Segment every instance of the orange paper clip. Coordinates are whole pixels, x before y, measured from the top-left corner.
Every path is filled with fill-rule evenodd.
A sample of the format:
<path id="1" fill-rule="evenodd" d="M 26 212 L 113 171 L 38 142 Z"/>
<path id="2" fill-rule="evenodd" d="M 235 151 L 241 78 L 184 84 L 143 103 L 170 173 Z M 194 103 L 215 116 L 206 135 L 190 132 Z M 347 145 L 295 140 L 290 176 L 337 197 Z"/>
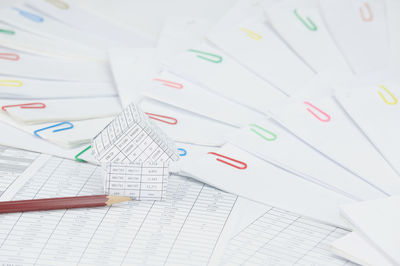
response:
<path id="1" fill-rule="evenodd" d="M 35 103 L 27 103 L 23 104 L 9 105 L 2 106 L 1 109 L 4 111 L 8 111 L 6 110 L 7 108 L 20 107 L 22 109 L 41 109 L 46 107 L 47 106 L 43 103 L 37 102 L 33 102 Z"/>
<path id="2" fill-rule="evenodd" d="M 385 102 L 386 104 L 391 105 L 397 104 L 398 100 L 384 85 L 380 85 L 381 88 L 385 90 L 387 94 L 389 94 L 392 99 L 393 100 L 388 101 L 384 95 L 379 91 L 378 92 L 381 97 Z"/>
<path id="3" fill-rule="evenodd" d="M 178 121 L 175 118 L 161 115 L 157 114 L 149 113 L 146 112 L 145 114 L 148 115 L 149 118 L 162 122 L 168 124 L 173 125 L 177 124 Z"/>
<path id="4" fill-rule="evenodd" d="M 243 170 L 247 168 L 247 164 L 243 162 L 226 156 L 213 152 L 209 152 L 209 154 L 215 155 L 215 156 L 224 158 L 225 159 L 230 160 L 228 161 L 226 161 L 219 158 L 215 159 L 218 161 L 226 164 L 238 169 Z M 239 165 L 236 165 L 232 163 L 228 162 L 230 161 L 236 163 Z"/>
<path id="5" fill-rule="evenodd" d="M 369 4 L 364 2 L 365 9 L 368 11 L 368 16 L 366 17 L 363 10 L 363 7 L 360 7 L 360 15 L 363 21 L 368 22 L 372 21 L 373 19 L 373 14 L 371 9 L 369 5 Z"/>
<path id="6" fill-rule="evenodd" d="M 319 120 L 322 122 L 329 122 L 331 119 L 331 117 L 326 113 L 321 110 L 312 104 L 308 102 L 305 102 L 303 103 L 311 107 L 320 113 L 323 117 L 318 116 L 314 111 L 309 108 L 307 108 L 308 111 Z"/>
<path id="7" fill-rule="evenodd" d="M 0 53 L 0 59 L 8 60 L 13 61 L 18 61 L 20 58 L 21 57 L 17 54 L 11 53 Z"/>
<path id="8" fill-rule="evenodd" d="M 163 85 L 177 89 L 182 89 L 183 87 L 183 85 L 179 83 L 171 81 L 155 78 L 154 80 L 153 78 L 153 80 L 161 82 Z"/>

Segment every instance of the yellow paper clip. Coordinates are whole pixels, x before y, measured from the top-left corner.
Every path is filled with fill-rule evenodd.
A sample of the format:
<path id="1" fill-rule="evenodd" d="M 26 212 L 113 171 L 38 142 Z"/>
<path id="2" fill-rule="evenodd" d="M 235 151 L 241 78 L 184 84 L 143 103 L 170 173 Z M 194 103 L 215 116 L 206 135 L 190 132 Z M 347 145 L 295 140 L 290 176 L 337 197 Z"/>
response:
<path id="1" fill-rule="evenodd" d="M 251 38 L 255 40 L 261 40 L 262 38 L 262 36 L 261 35 L 254 32 L 246 28 L 242 27 L 239 29 L 241 30 L 246 33 L 247 33 L 247 35 Z"/>
<path id="2" fill-rule="evenodd" d="M 378 92 L 381 97 L 385 102 L 386 104 L 391 105 L 397 104 L 398 100 L 384 85 L 380 85 L 380 87 L 386 91 L 392 98 L 393 99 L 392 101 L 388 101 L 383 94 L 379 91 Z"/>
<path id="3" fill-rule="evenodd" d="M 21 81 L 17 80 L 0 80 L 0 86 L 9 87 L 20 87 L 24 84 Z"/>

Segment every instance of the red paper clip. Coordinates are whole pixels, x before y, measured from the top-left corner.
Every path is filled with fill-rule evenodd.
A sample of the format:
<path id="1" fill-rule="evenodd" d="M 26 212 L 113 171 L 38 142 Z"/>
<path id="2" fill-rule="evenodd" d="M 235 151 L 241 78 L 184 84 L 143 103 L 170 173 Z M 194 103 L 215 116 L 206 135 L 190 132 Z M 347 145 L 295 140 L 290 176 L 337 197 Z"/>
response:
<path id="1" fill-rule="evenodd" d="M 243 170 L 247 168 L 247 164 L 238 160 L 222 155 L 214 152 L 209 152 L 209 154 L 213 154 L 213 155 L 227 159 L 233 162 L 235 162 L 239 164 L 239 166 L 231 163 L 227 161 L 223 160 L 222 160 L 218 158 L 216 160 L 231 166 L 238 169 Z"/>
<path id="2" fill-rule="evenodd" d="M 44 103 L 36 102 L 32 103 L 27 103 L 23 104 L 9 105 L 2 106 L 1 109 L 4 111 L 8 111 L 5 109 L 15 107 L 20 107 L 22 109 L 38 109 L 45 108 L 46 106 Z"/>
<path id="3" fill-rule="evenodd" d="M 17 54 L 9 53 L 0 53 L 0 59 L 3 59 L 13 61 L 18 61 L 20 58 L 21 57 Z"/>
<path id="4" fill-rule="evenodd" d="M 144 113 L 150 118 L 158 121 L 163 122 L 167 124 L 173 125 L 177 124 L 178 121 L 175 118 L 161 115 L 157 114 L 149 113 Z M 160 118 L 164 118 L 164 120 L 162 119 Z"/>
<path id="5" fill-rule="evenodd" d="M 320 117 L 315 113 L 314 112 L 314 111 L 309 108 L 307 108 L 308 111 L 319 120 L 322 122 L 329 122 L 331 119 L 330 115 L 329 115 L 321 110 L 315 106 L 308 102 L 305 102 L 303 103 L 313 108 L 323 115 L 326 118 L 322 118 Z"/>
<path id="6" fill-rule="evenodd" d="M 159 81 L 163 84 L 163 85 L 174 88 L 178 89 L 182 89 L 183 87 L 183 85 L 179 83 L 171 81 L 170 81 L 156 78 L 152 80 Z"/>

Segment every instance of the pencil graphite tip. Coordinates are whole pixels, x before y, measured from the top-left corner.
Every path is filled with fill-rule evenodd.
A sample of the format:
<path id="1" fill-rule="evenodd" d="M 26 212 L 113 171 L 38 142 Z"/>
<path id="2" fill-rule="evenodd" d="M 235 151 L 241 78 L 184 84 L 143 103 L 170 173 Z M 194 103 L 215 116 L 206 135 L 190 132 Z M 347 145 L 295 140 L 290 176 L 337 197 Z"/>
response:
<path id="1" fill-rule="evenodd" d="M 106 204 L 108 206 L 118 203 L 128 201 L 132 200 L 130 199 L 132 198 L 125 196 L 107 196 L 108 201 L 107 199 Z"/>

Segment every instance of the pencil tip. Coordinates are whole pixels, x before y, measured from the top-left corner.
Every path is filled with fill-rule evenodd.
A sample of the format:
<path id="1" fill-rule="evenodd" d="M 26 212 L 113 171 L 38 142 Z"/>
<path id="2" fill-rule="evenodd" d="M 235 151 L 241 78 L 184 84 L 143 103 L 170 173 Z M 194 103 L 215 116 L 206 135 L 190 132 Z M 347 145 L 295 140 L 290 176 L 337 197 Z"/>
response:
<path id="1" fill-rule="evenodd" d="M 110 206 L 111 205 L 122 202 L 129 201 L 131 200 L 131 198 L 126 196 L 114 196 L 110 195 L 112 196 L 107 196 L 108 200 L 107 199 L 106 205 Z"/>

